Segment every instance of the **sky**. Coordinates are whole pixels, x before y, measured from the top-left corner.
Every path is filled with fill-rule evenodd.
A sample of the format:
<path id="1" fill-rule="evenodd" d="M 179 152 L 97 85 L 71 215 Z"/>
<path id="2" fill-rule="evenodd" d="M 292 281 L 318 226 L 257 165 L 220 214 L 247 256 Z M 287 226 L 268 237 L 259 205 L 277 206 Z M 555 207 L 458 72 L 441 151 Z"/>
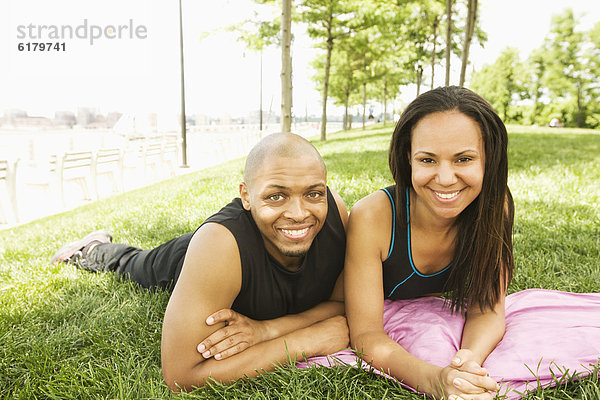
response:
<path id="1" fill-rule="evenodd" d="M 22 109 L 33 115 L 52 116 L 55 111 L 65 110 L 76 111 L 78 107 L 89 107 L 101 112 L 119 111 L 125 113 L 158 113 L 160 119 L 175 121 L 180 105 L 179 11 L 177 1 L 148 0 L 1 0 L 0 5 L 0 113 L 8 109 Z M 255 5 L 251 0 L 182 0 L 183 12 L 186 102 L 187 114 L 223 115 L 240 116 L 259 108 L 261 54 L 246 49 L 226 27 L 240 24 L 258 10 L 264 16 L 276 15 L 279 11 Z M 589 29 L 600 17 L 600 1 L 586 0 L 479 0 L 482 27 L 488 34 L 488 40 L 483 49 L 475 42 L 471 49 L 472 70 L 493 62 L 505 46 L 517 47 L 524 59 L 532 49 L 540 46 L 548 32 L 552 15 L 560 13 L 569 5 L 580 18 L 580 29 Z M 295 115 L 320 114 L 321 97 L 310 77 L 313 73 L 310 63 L 319 53 L 298 25 L 293 25 L 293 111 Z M 280 113 L 280 49 L 266 49 L 262 54 L 263 110 Z M 53 47 L 50 51 L 32 51 L 33 42 L 51 42 Z M 459 60 L 454 60 L 451 83 L 458 83 Z M 409 101 L 414 95 L 414 89 L 408 87 L 402 97 Z M 437 79 L 443 79 L 443 65 L 436 70 Z M 327 107 L 333 113 L 342 113 L 339 108 Z"/>

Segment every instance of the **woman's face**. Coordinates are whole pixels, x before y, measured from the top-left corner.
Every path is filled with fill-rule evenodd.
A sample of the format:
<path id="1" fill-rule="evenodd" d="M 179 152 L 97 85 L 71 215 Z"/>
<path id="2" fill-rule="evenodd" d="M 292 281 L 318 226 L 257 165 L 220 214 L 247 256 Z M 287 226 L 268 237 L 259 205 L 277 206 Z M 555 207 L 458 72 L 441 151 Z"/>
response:
<path id="1" fill-rule="evenodd" d="M 412 184 L 417 196 L 417 203 L 424 205 L 434 217 L 453 220 L 478 196 L 481 191 L 484 174 L 485 160 L 484 147 L 481 131 L 478 124 L 472 119 L 456 110 L 451 111 L 438 112 L 427 115 L 417 122 L 412 131 L 410 161 L 412 172 Z"/>

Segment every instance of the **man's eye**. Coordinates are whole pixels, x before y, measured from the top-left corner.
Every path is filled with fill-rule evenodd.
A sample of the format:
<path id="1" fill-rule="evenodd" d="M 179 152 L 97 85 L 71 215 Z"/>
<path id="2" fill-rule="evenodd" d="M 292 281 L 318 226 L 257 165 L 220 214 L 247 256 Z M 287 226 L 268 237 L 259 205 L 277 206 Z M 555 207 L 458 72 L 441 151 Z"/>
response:
<path id="1" fill-rule="evenodd" d="M 308 194 L 308 197 L 312 199 L 316 199 L 322 196 L 323 194 L 319 192 L 312 192 Z"/>
<path id="2" fill-rule="evenodd" d="M 283 196 L 279 194 L 273 194 L 268 197 L 269 200 L 275 201 L 279 201 L 283 199 Z"/>

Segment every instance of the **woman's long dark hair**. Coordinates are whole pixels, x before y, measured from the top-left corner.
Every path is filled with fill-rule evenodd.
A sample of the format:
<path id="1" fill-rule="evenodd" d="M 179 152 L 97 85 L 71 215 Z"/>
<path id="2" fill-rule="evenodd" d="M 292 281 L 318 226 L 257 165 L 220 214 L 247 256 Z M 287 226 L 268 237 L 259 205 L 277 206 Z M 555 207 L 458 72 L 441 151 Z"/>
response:
<path id="1" fill-rule="evenodd" d="M 412 188 L 410 159 L 411 149 L 411 137 L 414 126 L 424 117 L 432 113 L 456 110 L 476 121 L 481 131 L 485 154 L 485 167 L 481 192 L 475 200 L 458 216 L 457 223 L 458 232 L 456 237 L 453 264 L 445 289 L 450 293 L 452 310 L 457 311 L 471 305 L 479 305 L 482 311 L 487 308 L 493 308 L 511 279 L 514 266 L 512 251 L 512 231 L 514 212 L 512 197 L 507 185 L 508 167 L 507 147 L 508 137 L 504 124 L 490 104 L 477 94 L 465 88 L 452 86 L 437 88 L 421 95 L 411 102 L 402 115 L 395 128 L 391 142 L 389 154 L 389 166 L 396 185 L 396 198 L 401 199 L 406 188 Z M 399 224 L 407 220 L 406 212 L 397 201 Z"/>

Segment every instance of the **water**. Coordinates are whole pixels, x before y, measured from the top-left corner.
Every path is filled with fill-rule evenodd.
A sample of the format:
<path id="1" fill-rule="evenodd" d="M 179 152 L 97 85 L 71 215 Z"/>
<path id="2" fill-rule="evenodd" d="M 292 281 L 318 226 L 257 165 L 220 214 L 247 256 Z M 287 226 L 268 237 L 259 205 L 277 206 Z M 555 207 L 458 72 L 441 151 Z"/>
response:
<path id="1" fill-rule="evenodd" d="M 6 182 L 0 180 L 0 227 L 7 227 L 64 211 L 92 201 L 85 193 L 85 181 L 88 187 L 88 192 L 93 192 L 93 184 L 91 177 L 77 181 L 66 181 L 64 186 L 65 204 L 61 200 L 56 179 L 50 171 L 49 160 L 54 155 L 59 156 L 65 152 L 96 151 L 100 149 L 115 148 L 123 150 L 125 154 L 123 174 L 123 186 L 125 191 L 149 184 L 173 175 L 203 169 L 233 159 L 245 156 L 248 152 L 262 137 L 279 131 L 279 125 L 272 124 L 260 131 L 256 125 L 239 125 L 194 127 L 187 133 L 187 163 L 189 168 L 176 168 L 168 175 L 165 168 L 152 169 L 151 173 L 140 164 L 139 147 L 145 143 L 176 138 L 181 142 L 179 132 L 167 132 L 145 136 L 135 135 L 126 136 L 109 131 L 91 130 L 45 130 L 41 131 L 0 129 L 0 160 L 19 160 L 17 165 L 16 184 L 17 214 L 18 220 L 12 215 Z M 115 180 L 101 174 L 98 179 L 98 193 L 100 198 L 113 195 Z M 315 123 L 302 123 L 293 126 L 293 131 L 306 137 L 319 135 L 319 126 Z M 340 129 L 339 124 L 328 125 L 328 131 Z M 177 167 L 181 167 L 181 149 L 177 156 Z"/>

